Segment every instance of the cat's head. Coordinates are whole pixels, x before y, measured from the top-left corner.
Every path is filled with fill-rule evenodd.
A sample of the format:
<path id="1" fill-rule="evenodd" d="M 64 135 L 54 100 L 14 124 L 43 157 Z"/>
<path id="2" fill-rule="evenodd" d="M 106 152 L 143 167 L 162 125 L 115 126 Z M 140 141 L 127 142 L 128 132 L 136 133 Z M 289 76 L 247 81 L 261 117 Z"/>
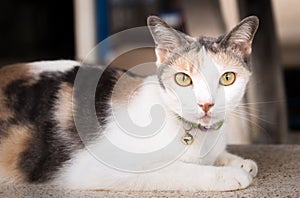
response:
<path id="1" fill-rule="evenodd" d="M 155 50 L 157 59 L 156 63 L 158 68 L 157 73 L 161 87 L 162 98 L 165 103 L 174 114 L 190 122 L 197 123 L 207 126 L 224 119 L 226 114 L 235 108 L 241 100 L 244 94 L 251 73 L 250 68 L 250 63 L 251 45 L 259 23 L 258 18 L 254 16 L 249 17 L 243 20 L 227 34 L 216 38 L 204 37 L 194 38 L 173 29 L 165 22 L 159 18 L 151 15 L 148 19 L 148 26 L 156 44 Z"/>

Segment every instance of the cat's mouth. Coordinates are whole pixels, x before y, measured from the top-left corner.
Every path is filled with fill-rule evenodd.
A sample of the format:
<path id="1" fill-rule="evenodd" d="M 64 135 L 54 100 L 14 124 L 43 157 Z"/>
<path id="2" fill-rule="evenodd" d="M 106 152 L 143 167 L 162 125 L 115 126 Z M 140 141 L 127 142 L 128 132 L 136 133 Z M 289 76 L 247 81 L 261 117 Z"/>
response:
<path id="1" fill-rule="evenodd" d="M 213 118 L 211 116 L 205 115 L 206 116 L 202 116 L 200 119 L 202 125 L 209 125 L 212 121 Z"/>

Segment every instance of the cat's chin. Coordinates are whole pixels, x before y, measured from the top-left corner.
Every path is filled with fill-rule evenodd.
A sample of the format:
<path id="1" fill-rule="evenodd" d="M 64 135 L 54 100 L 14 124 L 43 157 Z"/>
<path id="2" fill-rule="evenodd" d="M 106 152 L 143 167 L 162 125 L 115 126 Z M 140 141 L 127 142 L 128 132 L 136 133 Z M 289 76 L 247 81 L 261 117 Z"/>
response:
<path id="1" fill-rule="evenodd" d="M 194 120 L 184 119 L 185 120 L 188 122 L 196 124 L 199 124 L 204 127 L 209 128 L 216 124 L 217 123 L 223 120 L 224 119 L 219 119 L 214 117 L 208 116 L 204 116 L 199 119 L 198 120 Z"/>
<path id="2" fill-rule="evenodd" d="M 177 114 L 179 118 L 185 121 L 185 122 L 192 123 L 194 125 L 199 125 L 207 129 L 213 128 L 215 125 L 219 123 L 224 121 L 224 119 L 217 117 L 205 115 L 197 119 L 193 118 L 190 118 L 190 120 L 187 116 L 186 118 L 178 115 L 179 114 Z"/>
<path id="3" fill-rule="evenodd" d="M 214 120 L 211 116 L 206 116 L 208 115 L 201 117 L 200 120 L 200 124 L 204 126 L 208 126 L 207 127 L 213 124 Z"/>
<path id="4" fill-rule="evenodd" d="M 213 128 L 217 125 L 221 123 L 223 123 L 223 121 L 224 119 L 217 118 L 209 116 L 204 116 L 200 118 L 199 123 L 201 126 L 207 129 L 209 129 Z"/>

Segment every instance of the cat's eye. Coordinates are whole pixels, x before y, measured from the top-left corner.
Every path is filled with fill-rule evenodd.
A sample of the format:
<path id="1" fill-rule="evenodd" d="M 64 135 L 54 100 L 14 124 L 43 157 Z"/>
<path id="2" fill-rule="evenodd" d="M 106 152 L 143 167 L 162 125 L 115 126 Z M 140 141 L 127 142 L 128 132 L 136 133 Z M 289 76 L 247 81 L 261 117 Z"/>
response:
<path id="1" fill-rule="evenodd" d="M 191 79 L 187 74 L 183 73 L 177 73 L 175 76 L 175 80 L 178 85 L 186 87 L 184 86 L 188 86 L 192 84 L 192 80 Z"/>
<path id="2" fill-rule="evenodd" d="M 231 85 L 235 82 L 236 76 L 234 72 L 227 72 L 223 74 L 220 79 L 220 84 L 224 86 L 228 86 Z"/>

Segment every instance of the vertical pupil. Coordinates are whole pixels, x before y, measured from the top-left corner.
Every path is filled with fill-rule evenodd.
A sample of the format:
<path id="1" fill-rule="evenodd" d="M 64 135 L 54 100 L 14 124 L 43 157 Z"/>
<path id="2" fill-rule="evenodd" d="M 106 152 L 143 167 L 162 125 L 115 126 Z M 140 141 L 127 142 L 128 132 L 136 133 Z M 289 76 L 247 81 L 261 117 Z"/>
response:
<path id="1" fill-rule="evenodd" d="M 231 76 L 227 73 L 225 76 L 226 80 L 228 81 L 230 77 Z"/>
<path id="2" fill-rule="evenodd" d="M 182 80 L 185 81 L 186 80 L 186 76 L 184 75 L 183 74 Z"/>

